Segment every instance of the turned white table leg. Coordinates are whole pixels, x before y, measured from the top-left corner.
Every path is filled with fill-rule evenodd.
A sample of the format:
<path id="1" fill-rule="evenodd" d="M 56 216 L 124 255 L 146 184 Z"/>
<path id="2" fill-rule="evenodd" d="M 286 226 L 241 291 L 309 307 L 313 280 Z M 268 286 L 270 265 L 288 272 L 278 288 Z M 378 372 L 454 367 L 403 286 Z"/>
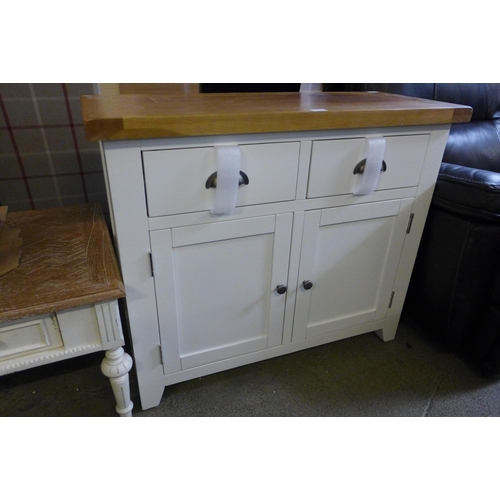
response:
<path id="1" fill-rule="evenodd" d="M 131 417 L 133 405 L 130 398 L 130 387 L 128 374 L 133 364 L 132 358 L 126 353 L 122 347 L 107 350 L 104 359 L 101 364 L 101 369 L 104 375 L 109 378 L 117 404 L 116 410 L 119 415 L 125 417 Z"/>

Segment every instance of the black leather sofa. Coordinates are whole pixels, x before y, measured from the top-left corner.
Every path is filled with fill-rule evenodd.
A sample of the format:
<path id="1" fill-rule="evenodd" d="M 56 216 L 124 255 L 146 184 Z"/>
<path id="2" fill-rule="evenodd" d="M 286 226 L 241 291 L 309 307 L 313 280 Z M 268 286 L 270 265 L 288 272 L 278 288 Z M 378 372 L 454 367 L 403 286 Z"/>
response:
<path id="1" fill-rule="evenodd" d="M 474 109 L 471 123 L 452 125 L 405 304 L 405 311 L 425 326 L 426 330 L 449 348 L 463 355 L 477 367 L 484 376 L 500 377 L 500 84 L 324 84 L 324 90 L 371 91 L 387 92 L 468 105 Z"/>

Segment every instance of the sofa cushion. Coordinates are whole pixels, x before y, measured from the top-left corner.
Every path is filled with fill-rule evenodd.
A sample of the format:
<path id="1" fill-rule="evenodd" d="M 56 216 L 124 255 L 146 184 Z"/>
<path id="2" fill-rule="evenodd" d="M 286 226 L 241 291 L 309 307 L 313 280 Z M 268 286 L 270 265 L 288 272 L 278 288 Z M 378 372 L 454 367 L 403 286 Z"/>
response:
<path id="1" fill-rule="evenodd" d="M 443 162 L 461 165 L 478 169 L 500 172 L 500 117 L 499 119 L 470 122 L 466 124 L 456 124 L 452 125 L 443 158 Z"/>
<path id="2" fill-rule="evenodd" d="M 500 220 L 500 173 L 456 165 L 443 162 L 441 166 L 433 197 L 433 203 L 459 214 L 490 220 Z"/>

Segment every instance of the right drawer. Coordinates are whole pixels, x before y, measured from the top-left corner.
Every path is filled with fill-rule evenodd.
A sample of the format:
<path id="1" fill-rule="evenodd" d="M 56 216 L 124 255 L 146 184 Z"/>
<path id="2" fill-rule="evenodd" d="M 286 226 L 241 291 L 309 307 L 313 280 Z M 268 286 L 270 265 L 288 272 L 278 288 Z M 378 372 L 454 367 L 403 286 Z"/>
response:
<path id="1" fill-rule="evenodd" d="M 366 157 L 366 138 L 319 140 L 313 142 L 308 190 L 308 198 L 312 198 L 353 193 L 359 181 L 359 175 L 353 173 L 356 165 Z M 383 190 L 414 186 L 418 184 L 427 149 L 429 134 L 419 135 L 385 136 L 386 144 L 384 159 L 386 166 L 386 171 L 380 174 L 376 190 Z"/>

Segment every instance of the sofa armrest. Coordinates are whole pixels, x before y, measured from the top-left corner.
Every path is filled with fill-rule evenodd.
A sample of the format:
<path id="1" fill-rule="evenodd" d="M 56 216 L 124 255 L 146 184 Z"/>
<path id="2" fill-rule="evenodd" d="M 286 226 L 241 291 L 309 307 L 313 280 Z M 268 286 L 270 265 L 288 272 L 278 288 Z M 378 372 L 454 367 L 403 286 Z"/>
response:
<path id="1" fill-rule="evenodd" d="M 433 203 L 452 211 L 464 215 L 500 221 L 500 173 L 447 163 L 442 163 L 433 197 Z"/>

